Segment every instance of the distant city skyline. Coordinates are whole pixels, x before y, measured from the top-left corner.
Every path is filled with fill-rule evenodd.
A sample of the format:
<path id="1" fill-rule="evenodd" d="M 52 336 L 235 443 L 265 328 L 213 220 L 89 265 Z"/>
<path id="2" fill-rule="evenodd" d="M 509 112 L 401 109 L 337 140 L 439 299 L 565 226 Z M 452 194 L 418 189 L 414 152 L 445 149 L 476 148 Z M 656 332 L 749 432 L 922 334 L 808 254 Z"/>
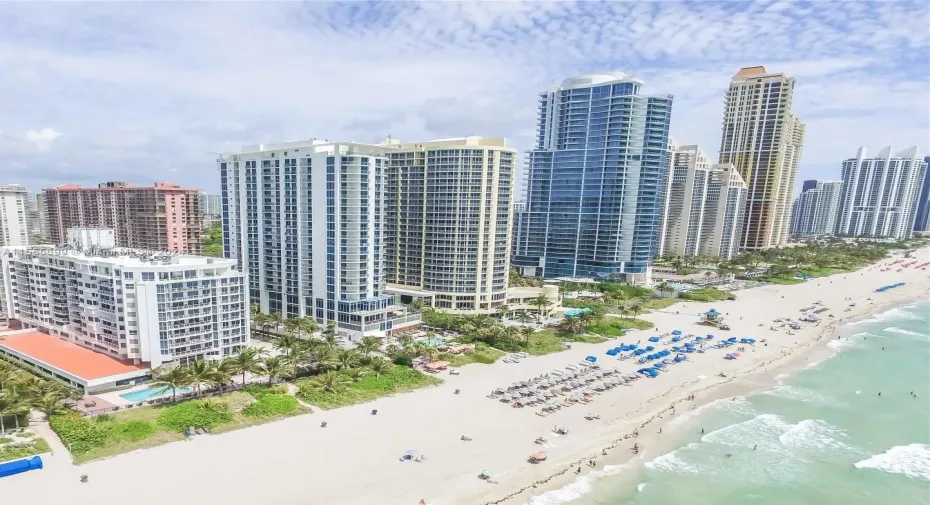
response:
<path id="1" fill-rule="evenodd" d="M 249 143 L 308 139 L 312 136 L 374 143 L 385 137 L 429 139 L 475 135 L 506 138 L 521 154 L 533 145 L 536 91 L 554 86 L 565 76 L 619 70 L 675 96 L 676 112 L 670 126 L 673 137 L 704 147 L 712 160 L 718 157 L 720 100 L 735 69 L 759 64 L 797 78 L 793 110 L 808 126 L 799 179 L 836 179 L 836 165 L 859 145 L 920 145 L 925 148 L 930 119 L 913 108 L 930 100 L 926 66 L 912 64 L 906 55 L 927 55 L 930 44 L 926 30 L 906 28 L 930 15 L 926 2 L 857 2 L 854 9 L 823 2 L 803 5 L 744 2 L 551 3 L 488 2 L 434 6 L 418 3 L 317 4 L 313 3 L 116 4 L 6 3 L 0 5 L 0 48 L 5 72 L 0 87 L 0 150 L 4 157 L 4 184 L 22 184 L 34 192 L 68 181 L 89 186 L 101 180 L 123 180 L 142 185 L 156 178 L 217 194 L 221 188 L 212 165 L 217 155 Z M 314 54 L 313 68 L 292 63 L 295 51 Z M 848 30 L 867 21 L 871 30 Z M 372 75 L 386 76 L 382 83 L 363 78 Z M 314 107 L 294 106 L 311 98 Z M 188 24 L 197 30 L 175 30 Z"/>

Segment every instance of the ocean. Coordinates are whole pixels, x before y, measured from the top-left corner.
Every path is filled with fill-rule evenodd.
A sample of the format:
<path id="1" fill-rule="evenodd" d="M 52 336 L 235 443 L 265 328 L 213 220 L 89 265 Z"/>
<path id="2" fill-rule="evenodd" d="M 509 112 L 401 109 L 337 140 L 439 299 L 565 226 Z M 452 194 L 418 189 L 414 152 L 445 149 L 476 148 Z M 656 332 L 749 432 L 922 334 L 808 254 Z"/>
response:
<path id="1" fill-rule="evenodd" d="M 623 466 L 609 466 L 580 477 L 566 487 L 531 498 L 530 505 L 742 505 L 929 505 L 930 497 L 930 303 L 924 302 L 895 308 L 841 328 L 840 334 L 849 338 L 828 343 L 836 354 L 789 376 L 778 376 L 778 384 L 766 391 L 746 397 L 722 400 L 673 420 L 674 429 L 668 430 L 668 449 L 659 454 L 646 454 L 644 466 L 624 471 Z"/>

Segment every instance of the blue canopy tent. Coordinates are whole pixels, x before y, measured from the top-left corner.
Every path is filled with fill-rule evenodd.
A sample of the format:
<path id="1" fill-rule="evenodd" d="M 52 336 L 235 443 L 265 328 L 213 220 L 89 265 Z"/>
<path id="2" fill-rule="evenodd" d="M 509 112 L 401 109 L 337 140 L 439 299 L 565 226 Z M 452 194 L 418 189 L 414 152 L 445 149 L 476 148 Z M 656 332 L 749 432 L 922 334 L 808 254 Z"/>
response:
<path id="1" fill-rule="evenodd" d="M 632 351 L 632 349 L 636 349 L 638 348 L 638 344 L 629 344 L 628 346 Z"/>
<path id="2" fill-rule="evenodd" d="M 17 474 L 33 470 L 42 469 L 43 465 L 41 458 L 38 456 L 34 456 L 27 459 L 21 459 L 4 463 L 0 463 L 0 478 Z"/>
<path id="3" fill-rule="evenodd" d="M 643 368 L 638 370 L 638 373 L 647 375 L 652 378 L 657 377 L 658 373 L 655 369 L 651 368 Z"/>
<path id="4" fill-rule="evenodd" d="M 671 339 L 672 342 L 679 342 L 681 339 L 681 337 L 677 336 L 676 336 Z"/>
<path id="5" fill-rule="evenodd" d="M 619 352 L 615 349 L 611 349 L 607 351 L 606 350 L 606 354 L 610 356 L 616 356 L 618 353 Z"/>
<path id="6" fill-rule="evenodd" d="M 672 335 L 680 335 L 682 334 L 681 330 L 677 330 L 677 329 L 672 331 Z"/>
<path id="7" fill-rule="evenodd" d="M 659 342 L 660 340 L 660 338 L 658 336 L 654 336 L 647 339 L 651 342 Z"/>
<path id="8" fill-rule="evenodd" d="M 646 350 L 642 349 L 636 349 L 633 354 L 637 356 L 639 356 L 647 352 Z"/>
<path id="9" fill-rule="evenodd" d="M 694 347 L 694 344 L 690 342 L 687 342 L 683 345 L 688 348 Z"/>
<path id="10" fill-rule="evenodd" d="M 652 351 L 656 349 L 652 346 L 648 346 L 644 349 L 647 351 Z"/>
<path id="11" fill-rule="evenodd" d="M 591 363 L 595 363 L 597 360 L 598 359 L 594 356 L 587 356 L 585 359 L 585 361 L 587 361 Z"/>

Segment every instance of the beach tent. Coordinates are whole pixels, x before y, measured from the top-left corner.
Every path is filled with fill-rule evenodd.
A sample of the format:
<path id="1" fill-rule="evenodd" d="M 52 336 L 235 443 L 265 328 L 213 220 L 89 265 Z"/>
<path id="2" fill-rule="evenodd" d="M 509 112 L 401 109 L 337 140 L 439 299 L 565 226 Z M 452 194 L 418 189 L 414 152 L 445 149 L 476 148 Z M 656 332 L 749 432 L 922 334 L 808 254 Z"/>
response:
<path id="1" fill-rule="evenodd" d="M 681 339 L 681 337 L 676 336 L 671 339 L 672 342 L 679 342 Z"/>
<path id="2" fill-rule="evenodd" d="M 595 363 L 597 360 L 598 359 L 594 356 L 588 356 L 584 359 L 587 361 L 591 363 Z"/>
<path id="3" fill-rule="evenodd" d="M 656 349 L 652 346 L 647 346 L 645 349 L 648 352 L 653 351 Z"/>
<path id="4" fill-rule="evenodd" d="M 714 339 L 714 335 L 712 334 L 707 334 L 706 337 L 709 341 L 710 340 Z"/>
<path id="5" fill-rule="evenodd" d="M 618 353 L 619 352 L 615 349 L 611 349 L 607 351 L 606 354 L 610 356 L 616 356 Z"/>
<path id="6" fill-rule="evenodd" d="M 636 349 L 633 354 L 637 356 L 644 354 L 647 351 L 643 349 Z"/>
<path id="7" fill-rule="evenodd" d="M 672 331 L 672 335 L 680 335 L 682 334 L 681 330 L 677 330 L 677 329 Z"/>
<path id="8" fill-rule="evenodd" d="M 654 336 L 647 339 L 651 342 L 659 342 L 660 338 L 658 336 Z"/>
<path id="9" fill-rule="evenodd" d="M 17 474 L 33 470 L 42 469 L 43 465 L 41 458 L 38 456 L 33 456 L 32 458 L 22 459 L 4 463 L 0 463 L 0 478 Z"/>

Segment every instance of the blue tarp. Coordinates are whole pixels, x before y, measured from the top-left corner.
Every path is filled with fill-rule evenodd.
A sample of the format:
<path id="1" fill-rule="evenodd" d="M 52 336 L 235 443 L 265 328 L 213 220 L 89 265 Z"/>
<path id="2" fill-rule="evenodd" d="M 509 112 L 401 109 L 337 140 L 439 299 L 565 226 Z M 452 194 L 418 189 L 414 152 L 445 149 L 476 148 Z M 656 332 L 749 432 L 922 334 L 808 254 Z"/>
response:
<path id="1" fill-rule="evenodd" d="M 647 339 L 651 342 L 659 342 L 660 340 L 660 338 L 656 336 L 654 336 Z"/>
<path id="2" fill-rule="evenodd" d="M 43 465 L 41 458 L 38 456 L 34 456 L 31 458 L 25 459 L 21 459 L 5 463 L 0 463 L 0 478 L 17 474 L 33 470 L 42 469 Z"/>
<path id="3" fill-rule="evenodd" d="M 584 359 L 589 362 L 594 363 L 598 360 L 597 359 L 595 356 L 588 356 Z"/>

